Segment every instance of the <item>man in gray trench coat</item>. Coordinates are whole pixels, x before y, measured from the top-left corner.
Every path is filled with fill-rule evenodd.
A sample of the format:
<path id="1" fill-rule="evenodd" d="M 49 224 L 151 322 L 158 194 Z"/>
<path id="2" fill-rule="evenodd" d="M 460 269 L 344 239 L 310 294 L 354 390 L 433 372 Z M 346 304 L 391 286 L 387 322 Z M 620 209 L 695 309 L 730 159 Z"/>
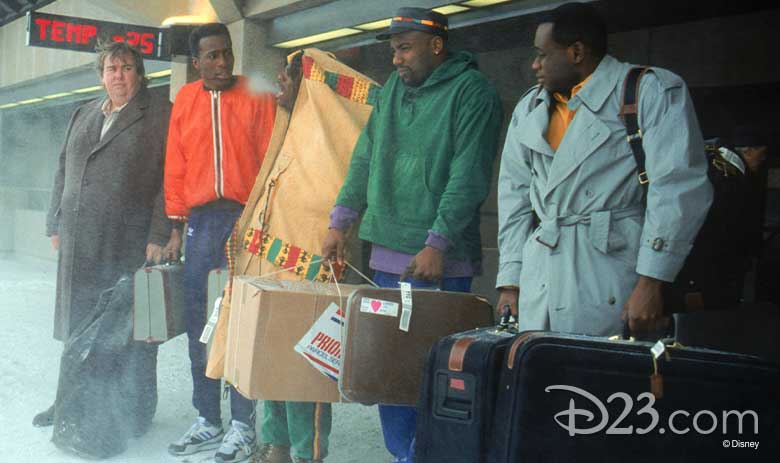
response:
<path id="1" fill-rule="evenodd" d="M 500 267 L 496 285 L 500 289 L 499 309 L 508 305 L 517 314 L 521 330 L 539 329 L 595 335 L 620 334 L 623 320 L 629 321 L 632 332 L 640 335 L 661 330 L 665 324 L 660 285 L 674 280 L 683 264 L 711 203 L 712 192 L 707 177 L 702 137 L 688 91 L 680 76 L 654 67 L 641 79 L 639 114 L 649 187 L 639 184 L 637 166 L 626 138 L 627 133 L 618 115 L 624 79 L 631 66 L 606 54 L 606 26 L 591 5 L 565 4 L 550 12 L 537 28 L 534 45 L 538 53 L 532 67 L 540 84 L 529 90 L 516 107 L 505 143 L 498 185 Z M 538 215 L 539 226 L 534 229 L 534 214 Z"/>
<path id="2" fill-rule="evenodd" d="M 171 223 L 165 215 L 162 188 L 165 147 L 171 103 L 165 99 L 152 96 L 146 88 L 143 61 L 138 51 L 123 43 L 110 43 L 98 51 L 97 70 L 108 95 L 77 108 L 71 119 L 59 160 L 54 183 L 46 230 L 54 248 L 59 250 L 54 333 L 56 339 L 66 342 L 76 328 L 92 316 L 101 291 L 114 286 L 122 275 L 135 272 L 147 260 L 159 263 L 165 253 L 171 230 Z M 51 409 L 35 417 L 34 424 L 38 426 L 50 425 L 53 413 Z"/>

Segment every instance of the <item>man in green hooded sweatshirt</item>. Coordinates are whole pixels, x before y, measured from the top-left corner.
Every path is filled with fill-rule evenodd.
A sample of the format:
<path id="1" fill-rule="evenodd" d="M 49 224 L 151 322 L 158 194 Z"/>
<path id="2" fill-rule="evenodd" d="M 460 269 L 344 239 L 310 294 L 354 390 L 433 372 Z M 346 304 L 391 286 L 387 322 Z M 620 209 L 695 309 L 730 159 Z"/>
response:
<path id="1" fill-rule="evenodd" d="M 447 17 L 422 8 L 400 8 L 386 33 L 376 38 L 389 41 L 396 69 L 378 95 L 372 114 L 355 147 L 346 179 L 332 212 L 329 232 L 323 244 L 323 256 L 344 263 L 345 234 L 362 213 L 359 237 L 372 243 L 370 266 L 374 271 L 374 282 L 383 287 L 398 287 L 399 280 L 406 278 L 415 287 L 438 287 L 444 290 L 470 292 L 472 276 L 478 271 L 481 258 L 480 220 L 479 209 L 489 193 L 493 162 L 497 152 L 502 115 L 498 93 L 478 69 L 474 56 L 466 52 L 450 52 L 447 48 Z M 414 407 L 379 406 L 385 444 L 396 462 L 412 462 L 416 418 Z"/>

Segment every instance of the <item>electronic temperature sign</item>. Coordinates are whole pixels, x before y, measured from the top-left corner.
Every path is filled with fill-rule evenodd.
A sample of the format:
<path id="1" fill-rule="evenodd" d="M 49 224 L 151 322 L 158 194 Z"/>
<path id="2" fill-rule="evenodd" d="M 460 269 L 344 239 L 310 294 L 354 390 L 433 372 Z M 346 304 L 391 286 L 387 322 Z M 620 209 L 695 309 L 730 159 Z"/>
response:
<path id="1" fill-rule="evenodd" d="M 133 25 L 35 12 L 27 14 L 27 46 L 34 46 L 88 52 L 94 53 L 97 44 L 109 41 L 116 41 L 125 42 L 139 49 L 144 58 L 155 60 L 171 61 L 171 51 L 169 46 L 171 30 L 146 26 Z"/>

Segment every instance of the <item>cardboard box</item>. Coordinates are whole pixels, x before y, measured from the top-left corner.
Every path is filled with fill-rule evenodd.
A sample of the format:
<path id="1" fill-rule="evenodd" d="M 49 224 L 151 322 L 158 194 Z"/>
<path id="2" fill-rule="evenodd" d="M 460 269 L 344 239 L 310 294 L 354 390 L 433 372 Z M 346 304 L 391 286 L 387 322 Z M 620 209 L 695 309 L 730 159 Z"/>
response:
<path id="1" fill-rule="evenodd" d="M 350 293 L 361 286 L 326 284 L 308 281 L 285 281 L 238 275 L 234 280 L 227 340 L 224 377 L 243 395 L 251 399 L 311 402 L 339 402 L 343 401 L 338 391 L 337 382 L 318 371 L 294 348 L 330 304 L 335 303 L 344 308 Z"/>

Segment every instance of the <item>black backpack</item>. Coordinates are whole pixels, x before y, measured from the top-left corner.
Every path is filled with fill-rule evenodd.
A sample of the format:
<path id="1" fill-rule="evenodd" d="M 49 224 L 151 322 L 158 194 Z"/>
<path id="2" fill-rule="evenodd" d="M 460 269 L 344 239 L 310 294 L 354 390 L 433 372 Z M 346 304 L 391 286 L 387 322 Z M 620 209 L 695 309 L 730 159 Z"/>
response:
<path id="1" fill-rule="evenodd" d="M 739 305 L 747 266 L 747 230 L 744 203 L 747 197 L 747 185 L 744 173 L 724 157 L 717 140 L 705 141 L 705 152 L 708 162 L 707 174 L 714 190 L 713 201 L 703 225 L 694 242 L 693 247 L 675 281 L 664 286 L 664 305 L 667 314 L 702 309 L 708 310 L 733 308 Z M 642 144 L 642 134 L 638 121 L 639 84 L 642 76 L 649 69 L 645 67 L 635 67 L 628 72 L 624 84 L 620 114 L 628 133 L 627 139 L 636 160 L 639 182 L 646 187 L 652 179 L 648 179 L 645 167 L 645 154 Z"/>

